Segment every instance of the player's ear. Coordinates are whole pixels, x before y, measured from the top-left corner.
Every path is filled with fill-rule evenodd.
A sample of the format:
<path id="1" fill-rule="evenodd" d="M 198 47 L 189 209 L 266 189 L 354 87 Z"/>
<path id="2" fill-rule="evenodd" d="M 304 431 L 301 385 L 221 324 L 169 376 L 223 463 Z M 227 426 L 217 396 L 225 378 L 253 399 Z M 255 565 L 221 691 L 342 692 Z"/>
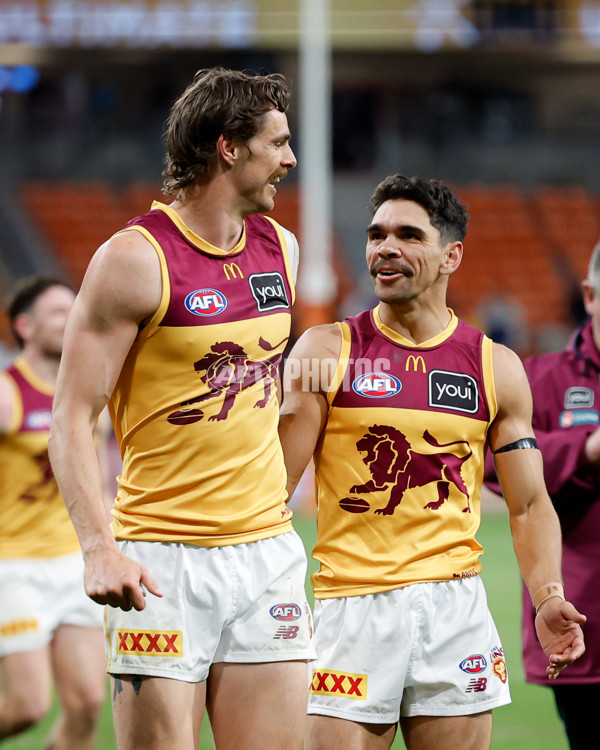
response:
<path id="1" fill-rule="evenodd" d="M 27 341 L 33 328 L 33 322 L 30 314 L 26 312 L 22 312 L 15 317 L 12 323 L 14 330 L 23 341 Z"/>
<path id="2" fill-rule="evenodd" d="M 595 300 L 597 296 L 598 292 L 593 285 L 587 278 L 581 282 L 581 287 L 583 296 L 583 300 L 586 311 L 591 316 L 592 311 L 591 307 Z"/>
<path id="3" fill-rule="evenodd" d="M 449 275 L 457 270 L 462 260 L 463 252 L 463 244 L 459 241 L 455 241 L 453 242 L 449 242 L 444 249 L 444 255 L 440 269 L 440 274 Z"/>
<path id="4" fill-rule="evenodd" d="M 218 156 L 230 167 L 234 164 L 239 155 L 240 143 L 229 136 L 221 134 L 217 141 L 216 148 Z"/>

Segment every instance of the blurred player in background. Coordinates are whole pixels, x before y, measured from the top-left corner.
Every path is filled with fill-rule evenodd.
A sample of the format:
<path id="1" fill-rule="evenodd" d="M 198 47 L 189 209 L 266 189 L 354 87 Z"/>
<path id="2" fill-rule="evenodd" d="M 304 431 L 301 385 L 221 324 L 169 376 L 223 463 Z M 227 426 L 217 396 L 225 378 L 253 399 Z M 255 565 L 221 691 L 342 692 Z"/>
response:
<path id="1" fill-rule="evenodd" d="M 587 279 L 582 282 L 584 304 L 589 318 L 573 335 L 566 351 L 530 357 L 524 363 L 533 394 L 533 427 L 544 461 L 545 482 L 561 522 L 563 537 L 563 571 L 565 588 L 572 603 L 586 613 L 586 654 L 572 666 L 559 683 L 551 683 L 559 713 L 563 721 L 572 750 L 592 750 L 598 746 L 598 736 L 596 711 L 600 697 L 600 600 L 597 582 L 600 575 L 600 255 L 599 243 L 592 253 Z M 544 656 L 535 638 L 534 619 L 529 607 L 523 607 L 523 658 L 527 681 L 547 685 L 544 677 Z M 488 461 L 486 468 L 486 483 L 490 489 L 500 493 L 492 462 Z"/>
<path id="2" fill-rule="evenodd" d="M 314 553 L 321 569 L 314 575 L 316 664 L 311 681 L 306 749 L 387 750 L 392 744 L 399 720 L 409 750 L 483 749 L 491 746 L 492 708 L 511 702 L 503 649 L 488 608 L 480 574 L 482 549 L 475 538 L 480 522 L 480 499 L 487 440 L 493 452 L 506 496 L 517 559 L 537 612 L 536 627 L 547 658 L 546 671 L 550 680 L 584 651 L 580 622 L 586 620 L 562 596 L 559 523 L 543 485 L 542 466 L 531 428 L 531 394 L 518 356 L 457 318 L 446 304 L 448 280 L 461 263 L 467 220 L 465 208 L 447 187 L 437 181 L 393 175 L 379 184 L 371 200 L 373 219 L 367 230 L 366 259 L 380 305 L 343 322 L 310 329 L 296 344 L 286 364 L 280 432 L 286 457 L 290 494 L 314 452 L 318 494 L 318 535 Z"/>
<path id="3" fill-rule="evenodd" d="M 93 748 L 97 722 L 106 690 L 106 665 L 102 629 L 102 608 L 86 597 L 83 585 L 83 562 L 77 537 L 54 478 L 48 458 L 48 440 L 53 396 L 62 348 L 64 328 L 76 295 L 62 281 L 48 277 L 36 277 L 22 281 L 7 308 L 13 333 L 21 352 L 13 364 L 0 375 L 0 473 L 2 489 L 0 508 L 0 739 L 19 733 L 42 720 L 50 708 L 54 680 L 62 711 L 45 746 L 54 750 L 85 750 Z"/>
<path id="4" fill-rule="evenodd" d="M 297 252 L 295 236 L 261 214 L 273 209 L 277 184 L 296 163 L 286 116 L 289 86 L 281 75 L 254 76 L 232 70 L 201 70 L 173 107 L 167 126 L 167 162 L 164 191 L 175 199 L 168 205 L 158 203 L 105 243 L 92 260 L 70 318 L 56 396 L 51 445 L 51 459 L 85 554 L 87 592 L 94 600 L 111 605 L 107 615 L 108 668 L 113 680 L 113 713 L 119 750 L 196 747 L 206 704 L 218 750 L 291 750 L 301 747 L 306 711 L 307 659 L 312 657 L 310 614 L 304 590 L 306 559 L 303 544 L 292 528 L 287 504 L 285 466 L 278 436 L 277 366 L 289 336 Z M 90 432 L 98 414 L 108 401 L 124 462 L 113 514 L 112 535 L 107 532 Z"/>

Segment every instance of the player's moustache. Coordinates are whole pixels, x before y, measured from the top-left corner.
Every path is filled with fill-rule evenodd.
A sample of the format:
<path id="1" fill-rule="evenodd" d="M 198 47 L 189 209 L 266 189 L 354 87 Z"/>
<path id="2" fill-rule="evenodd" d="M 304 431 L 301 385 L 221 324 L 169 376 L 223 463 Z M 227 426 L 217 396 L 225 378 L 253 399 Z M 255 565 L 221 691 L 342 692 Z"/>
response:
<path id="1" fill-rule="evenodd" d="M 287 175 L 287 170 L 282 170 L 284 171 L 279 171 L 275 173 L 270 177 L 269 182 L 277 182 L 283 180 Z"/>
<path id="2" fill-rule="evenodd" d="M 370 269 L 370 275 L 375 276 L 381 271 L 386 271 L 396 273 L 400 273 L 406 276 L 412 276 L 413 272 L 410 266 L 400 262 L 385 260 L 379 260 Z"/>

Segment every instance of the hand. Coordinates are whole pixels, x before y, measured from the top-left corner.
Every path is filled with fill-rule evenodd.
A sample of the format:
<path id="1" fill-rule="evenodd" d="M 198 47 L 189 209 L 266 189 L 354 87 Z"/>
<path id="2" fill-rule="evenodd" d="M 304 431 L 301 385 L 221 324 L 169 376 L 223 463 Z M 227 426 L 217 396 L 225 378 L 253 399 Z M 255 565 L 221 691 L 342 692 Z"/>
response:
<path id="1" fill-rule="evenodd" d="M 88 552 L 85 557 L 85 571 L 84 578 L 85 590 L 89 597 L 100 604 L 104 604 L 127 611 L 133 608 L 141 612 L 145 607 L 145 588 L 155 596 L 162 597 L 162 593 L 158 585 L 145 566 L 124 555 L 116 548 L 104 547 Z"/>
<path id="2" fill-rule="evenodd" d="M 563 669 L 582 656 L 585 651 L 585 646 L 581 624 L 585 623 L 587 618 L 576 610 L 572 604 L 557 597 L 553 597 L 541 604 L 535 619 L 535 625 L 538 639 L 544 651 L 549 658 L 549 665 L 546 670 L 549 680 L 555 680 Z"/>

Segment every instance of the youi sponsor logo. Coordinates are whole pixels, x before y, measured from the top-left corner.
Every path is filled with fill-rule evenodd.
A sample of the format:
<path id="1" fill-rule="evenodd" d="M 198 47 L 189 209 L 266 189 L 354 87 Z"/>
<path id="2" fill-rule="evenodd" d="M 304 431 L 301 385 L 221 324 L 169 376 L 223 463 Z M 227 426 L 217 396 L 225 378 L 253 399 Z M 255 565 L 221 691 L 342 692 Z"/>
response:
<path id="1" fill-rule="evenodd" d="M 269 312 L 275 309 L 288 309 L 290 305 L 285 283 L 282 274 L 278 272 L 271 272 L 269 273 L 256 273 L 249 276 L 248 281 L 252 294 L 257 304 L 257 308 L 259 312 Z"/>
<path id="2" fill-rule="evenodd" d="M 589 408 L 594 405 L 595 395 L 594 391 L 588 387 L 579 386 L 575 387 L 570 387 L 565 391 L 564 400 L 564 409 L 578 409 Z"/>
<path id="3" fill-rule="evenodd" d="M 446 409 L 469 413 L 476 413 L 479 405 L 479 399 L 478 384 L 474 377 L 468 374 L 441 370 L 432 370 L 429 374 L 429 407 Z"/>

